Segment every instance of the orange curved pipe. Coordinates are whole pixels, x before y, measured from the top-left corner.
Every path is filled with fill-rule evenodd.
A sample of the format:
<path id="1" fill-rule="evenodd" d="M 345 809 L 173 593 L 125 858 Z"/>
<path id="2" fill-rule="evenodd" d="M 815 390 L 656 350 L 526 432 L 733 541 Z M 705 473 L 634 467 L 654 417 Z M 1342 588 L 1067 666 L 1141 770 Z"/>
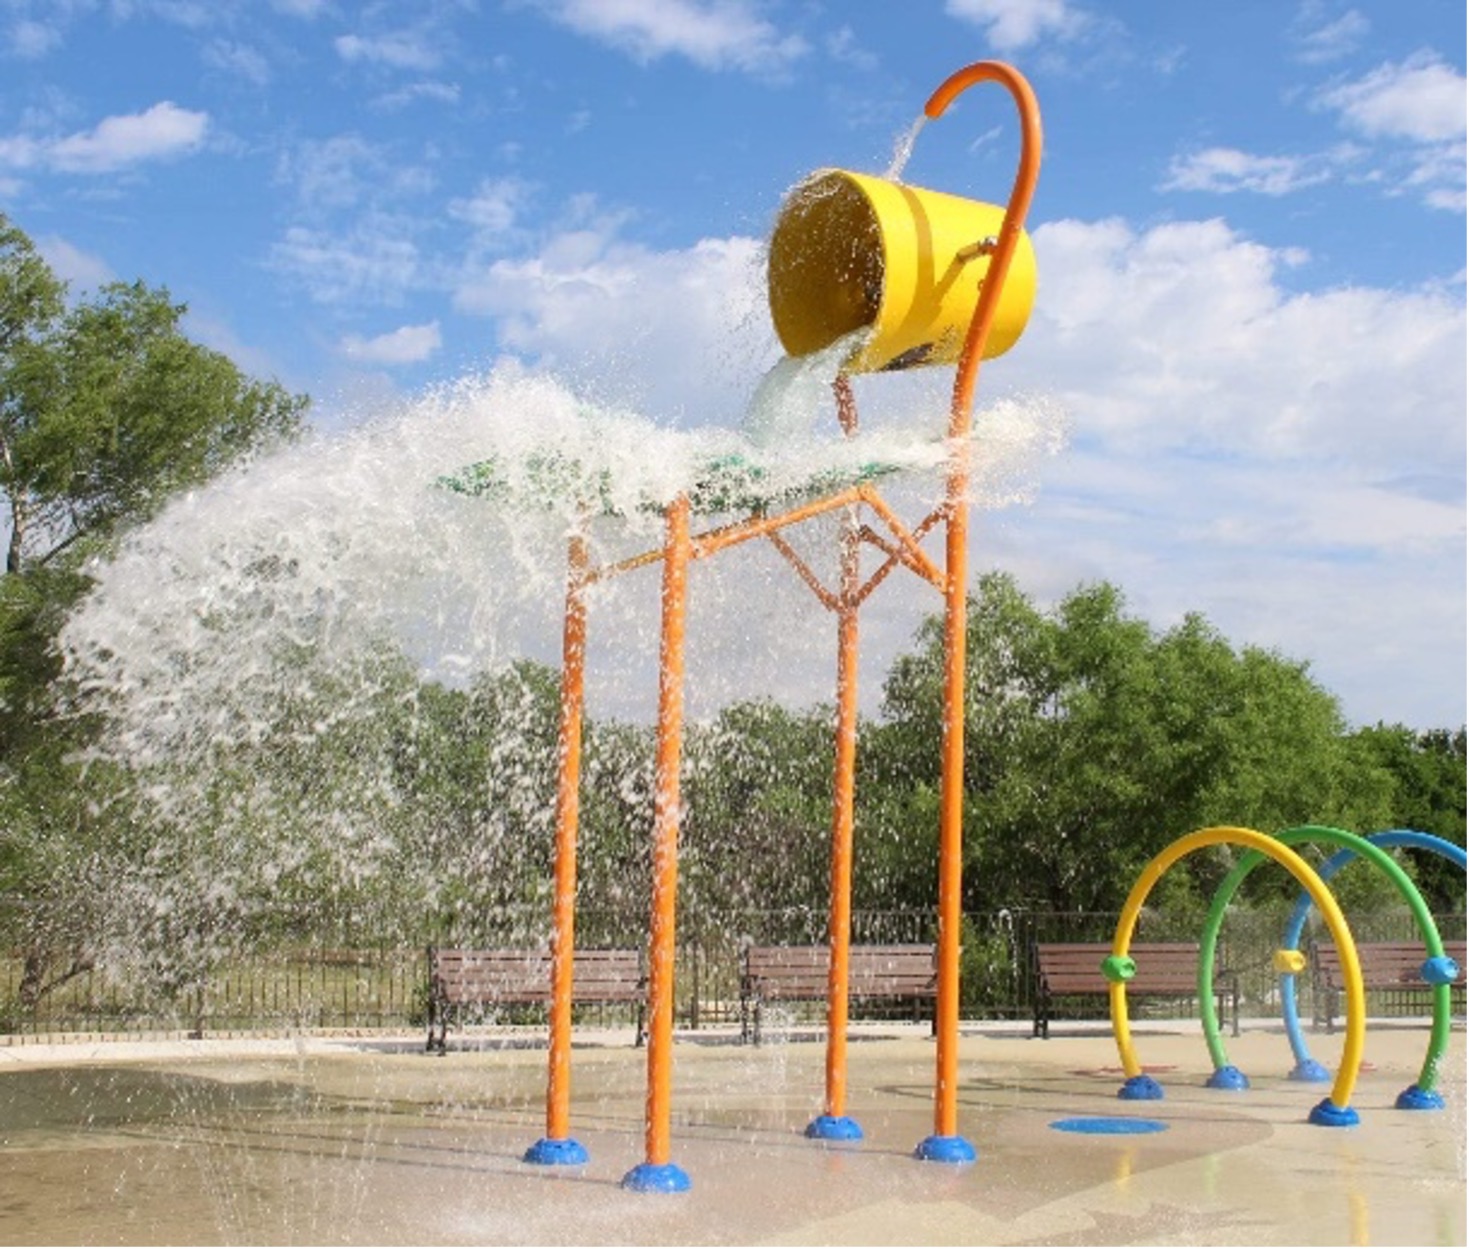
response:
<path id="1" fill-rule="evenodd" d="M 1021 149 L 1016 176 L 986 277 L 959 362 L 951 410 L 951 437 L 968 434 L 974 391 L 984 344 L 999 306 L 1001 291 L 1037 185 L 1043 143 L 1039 106 L 1031 86 L 1016 68 L 998 61 L 978 62 L 954 72 L 931 96 L 924 108 L 925 116 L 936 120 L 944 114 L 957 96 L 970 87 L 986 81 L 1000 82 L 1010 93 L 1018 108 L 1021 131 Z"/>
<path id="2" fill-rule="evenodd" d="M 980 62 L 955 72 L 933 93 L 923 110 L 928 118 L 940 118 L 959 93 L 981 82 L 998 82 L 1009 91 L 1020 113 L 1021 153 L 1016 177 L 958 365 L 950 412 L 951 461 L 946 494 L 945 677 L 941 771 L 937 998 L 935 1007 L 936 1049 L 935 1132 L 940 1137 L 956 1136 L 957 1120 L 960 928 L 962 911 L 962 841 L 968 538 L 969 439 L 973 398 L 984 347 L 998 308 L 1004 283 L 1033 195 L 1040 164 L 1041 132 L 1038 104 L 1026 79 L 1013 67 L 997 62 Z"/>

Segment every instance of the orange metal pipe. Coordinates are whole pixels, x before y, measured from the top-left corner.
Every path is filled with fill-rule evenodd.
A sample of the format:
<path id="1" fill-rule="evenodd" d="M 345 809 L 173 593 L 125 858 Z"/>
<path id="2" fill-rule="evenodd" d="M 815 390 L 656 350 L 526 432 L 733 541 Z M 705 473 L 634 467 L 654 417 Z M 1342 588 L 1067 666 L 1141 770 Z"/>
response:
<path id="1" fill-rule="evenodd" d="M 824 587 L 817 576 L 800 555 L 785 539 L 778 531 L 772 531 L 767 535 L 772 544 L 793 568 L 797 574 L 826 609 L 833 612 L 840 611 L 840 599 Z"/>
<path id="2" fill-rule="evenodd" d="M 911 533 L 876 491 L 866 488 L 862 498 L 886 524 L 899 545 L 896 551 L 883 547 L 893 557 L 939 589 L 945 585 L 944 576 L 919 545 L 919 540 L 943 517 L 943 510 L 932 513 Z"/>
<path id="3" fill-rule="evenodd" d="M 858 604 L 856 596 L 860 579 L 860 519 L 853 503 L 844 518 L 841 540 L 840 587 L 838 601 L 837 715 L 833 775 L 833 805 L 830 862 L 828 1005 L 825 1114 L 834 1118 L 845 1114 L 846 1075 L 855 777 L 858 707 Z M 848 438 L 857 432 L 857 412 L 850 380 L 841 375 L 835 384 L 841 428 Z"/>
<path id="4" fill-rule="evenodd" d="M 744 521 L 714 528 L 690 538 L 690 559 L 700 559 L 753 538 L 770 535 L 781 529 L 843 506 L 862 497 L 865 487 L 851 487 L 833 495 L 802 505 L 775 516 L 759 515 Z M 599 581 L 664 560 L 667 556 L 665 548 L 657 548 L 587 571 L 587 582 Z"/>
<path id="5" fill-rule="evenodd" d="M 668 1165 L 670 1153 L 671 1073 L 674 1002 L 675 941 L 687 576 L 691 556 L 689 500 L 682 494 L 667 509 L 663 581 L 653 860 L 653 879 L 647 1012 L 649 1021 L 645 1138 L 646 1163 L 651 1166 Z"/>
<path id="6" fill-rule="evenodd" d="M 546 1137 L 552 1141 L 566 1140 L 569 1135 L 570 1068 L 580 774 L 584 696 L 584 667 L 586 640 L 585 592 L 588 561 L 587 541 L 581 534 L 572 534 L 568 544 L 568 572 L 563 631 L 563 662 L 558 747 L 559 764 L 556 813 L 556 855 L 554 885 L 554 928 L 552 946 L 552 998 L 550 1015 Z"/>
<path id="7" fill-rule="evenodd" d="M 925 106 L 925 115 L 934 119 L 942 116 L 957 95 L 976 83 L 995 81 L 1008 89 L 1020 113 L 1021 153 L 1015 182 L 958 365 L 950 412 L 951 463 L 947 487 L 945 618 L 945 675 L 941 771 L 935 1122 L 935 1136 L 953 1138 L 957 1130 L 960 927 L 962 911 L 962 843 L 968 532 L 969 446 L 973 397 L 984 345 L 998 308 L 1005 279 L 1032 198 L 1039 168 L 1041 141 L 1039 113 L 1034 94 L 1022 74 L 1000 62 L 981 62 L 957 71 L 938 88 Z"/>
<path id="8" fill-rule="evenodd" d="M 789 526 L 858 501 L 862 498 L 865 487 L 851 487 L 831 495 L 796 507 L 787 512 L 772 516 L 765 515 L 752 518 L 747 521 L 710 531 L 693 539 L 693 558 L 701 558 L 755 537 L 764 536 Z"/>

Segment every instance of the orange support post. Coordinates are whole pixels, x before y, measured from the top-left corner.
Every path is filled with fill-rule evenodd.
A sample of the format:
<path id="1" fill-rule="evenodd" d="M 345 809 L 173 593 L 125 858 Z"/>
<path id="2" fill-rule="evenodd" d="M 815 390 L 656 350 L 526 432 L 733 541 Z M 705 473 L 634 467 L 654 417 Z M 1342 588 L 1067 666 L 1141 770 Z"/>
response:
<path id="1" fill-rule="evenodd" d="M 675 940 L 687 575 L 691 557 L 690 503 L 682 494 L 667 508 L 663 580 L 653 859 L 653 894 L 649 952 L 647 1088 L 645 1122 L 645 1161 L 627 1173 L 622 1186 L 639 1191 L 683 1191 L 689 1187 L 689 1178 L 670 1158 L 671 1072 L 674 1004 Z"/>
<path id="2" fill-rule="evenodd" d="M 838 700 L 832 841 L 826 1118 L 843 1118 L 850 939 L 850 901 L 857 708 L 857 613 L 863 600 L 899 562 L 942 588 L 945 598 L 945 681 L 941 770 L 935 1133 L 917 1146 L 918 1158 L 955 1162 L 973 1160 L 974 1148 L 956 1132 L 960 927 L 962 911 L 962 841 L 969 467 L 968 448 L 977 375 L 1037 180 L 1041 139 L 1038 107 L 1024 76 L 1001 62 L 981 62 L 959 71 L 943 83 L 924 107 L 928 117 L 937 119 L 960 93 L 978 82 L 995 81 L 1008 88 L 1019 110 L 1022 130 L 1020 166 L 997 238 L 975 244 L 992 255 L 960 355 L 950 414 L 951 455 L 944 502 L 910 533 L 870 487 L 856 486 L 771 517 L 763 514 L 692 537 L 690 500 L 682 495 L 666 509 L 664 547 L 596 569 L 589 567 L 585 542 L 572 537 L 565 623 L 550 1072 L 547 1100 L 548 1138 L 526 1155 L 529 1161 L 586 1161 L 558 1148 L 577 1146 L 566 1138 L 585 615 L 585 588 L 602 578 L 663 561 L 652 918 L 649 943 L 648 1042 L 645 1161 L 623 1177 L 624 1187 L 645 1191 L 681 1191 L 689 1187 L 688 1175 L 670 1161 L 671 1064 L 687 575 L 690 562 L 755 537 L 768 535 L 823 603 L 838 613 Z M 782 528 L 845 507 L 839 594 L 829 595 L 780 534 Z M 945 567 L 940 573 L 917 544 L 941 520 L 947 524 Z M 850 435 L 856 428 L 856 407 L 849 381 L 841 376 L 836 384 L 841 426 Z M 872 540 L 888 557 L 866 585 L 860 583 L 860 545 Z M 865 502 L 886 523 L 896 542 L 887 543 L 861 525 L 857 509 Z M 532 1157 L 541 1146 L 550 1146 L 548 1157 Z"/>
<path id="3" fill-rule="evenodd" d="M 526 1152 L 525 1161 L 551 1165 L 578 1165 L 589 1160 L 585 1148 L 569 1136 L 570 1064 L 579 816 L 579 793 L 584 697 L 584 667 L 586 636 L 585 590 L 588 583 L 588 547 L 580 533 L 571 535 L 568 544 L 568 573 L 563 628 L 563 657 L 558 750 L 558 778 L 556 816 L 556 849 L 548 1074 L 546 1101 L 546 1135 Z"/>
<path id="4" fill-rule="evenodd" d="M 1022 134 L 1019 168 L 960 359 L 952 398 L 949 430 L 952 452 L 946 495 L 945 674 L 941 771 L 936 1074 L 934 1134 L 918 1144 L 917 1156 L 930 1161 L 966 1162 L 976 1157 L 972 1144 L 957 1134 L 958 1044 L 960 931 L 962 911 L 962 841 L 968 538 L 969 441 L 974 391 L 985 342 L 998 309 L 1005 279 L 1032 198 L 1039 169 L 1041 134 L 1038 106 L 1029 84 L 1014 68 L 999 62 L 980 62 L 956 72 L 939 87 L 924 108 L 928 118 L 940 118 L 959 93 L 980 82 L 996 81 L 1009 90 L 1019 110 Z"/>
<path id="5" fill-rule="evenodd" d="M 806 1128 L 806 1136 L 829 1140 L 861 1140 L 861 1126 L 845 1114 L 847 1040 L 856 745 L 857 741 L 859 659 L 858 642 L 861 524 L 855 503 L 847 508 L 841 535 L 840 589 L 836 601 L 838 627 L 837 699 L 830 868 L 828 1010 L 825 1111 Z M 845 436 L 854 436 L 857 430 L 857 411 L 849 378 L 840 375 L 835 384 L 840 424 Z"/>

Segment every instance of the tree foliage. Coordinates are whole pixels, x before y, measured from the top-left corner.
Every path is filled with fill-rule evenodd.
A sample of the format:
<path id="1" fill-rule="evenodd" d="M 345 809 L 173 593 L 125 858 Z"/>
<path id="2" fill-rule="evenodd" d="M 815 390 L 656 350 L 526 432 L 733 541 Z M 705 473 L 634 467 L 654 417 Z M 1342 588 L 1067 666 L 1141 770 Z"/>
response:
<path id="1" fill-rule="evenodd" d="M 1465 729 L 1418 732 L 1401 725 L 1378 725 L 1356 731 L 1351 740 L 1366 765 L 1389 773 L 1394 780 L 1392 804 L 1368 831 L 1392 827 L 1426 832 L 1463 847 L 1466 841 L 1466 738 Z M 1465 906 L 1464 874 L 1443 857 L 1419 851 L 1397 851 L 1397 855 L 1420 888 L 1431 909 L 1441 913 L 1463 913 Z"/>
<path id="2" fill-rule="evenodd" d="M 327 657 L 283 640 L 261 715 L 195 746 L 190 756 L 136 766 L 88 753 L 107 708 L 63 702 L 55 635 L 87 584 L 84 559 L 188 489 L 298 430 L 307 401 L 253 378 L 181 333 L 182 306 L 144 283 L 114 284 L 68 307 L 60 284 L 22 232 L 0 215 L 0 484 L 12 522 L 0 592 L 0 884 L 13 942 L 25 951 L 27 1002 L 101 955 L 118 933 L 149 957 L 156 981 L 175 993 L 197 984 L 212 960 L 257 942 L 369 933 L 378 941 L 541 941 L 548 935 L 554 872 L 560 683 L 554 671 L 525 661 L 452 688 L 418 672 L 390 639 L 360 655 Z M 1197 614 L 1159 631 L 1130 613 L 1121 590 L 1105 582 L 1080 587 L 1044 611 L 1005 575 L 978 580 L 968 603 L 964 770 L 965 910 L 1114 914 L 1146 862 L 1178 836 L 1205 825 L 1411 827 L 1465 843 L 1465 733 L 1383 726 L 1348 732 L 1336 700 L 1301 663 L 1253 646 L 1237 647 Z M 732 705 L 686 734 L 680 900 L 686 920 L 759 911 L 791 915 L 791 929 L 764 938 L 811 940 L 828 905 L 833 740 L 831 709 L 792 710 L 760 700 Z M 887 673 L 881 714 L 859 733 L 854 903 L 859 910 L 932 910 L 936 889 L 944 629 L 934 617 Z M 650 727 L 609 721 L 585 726 L 578 900 L 584 941 L 628 942 L 640 931 L 650 889 L 654 738 Z M 1194 922 L 1238 852 L 1219 846 L 1189 859 L 1155 890 L 1155 907 Z M 1463 876 L 1444 861 L 1403 855 L 1436 910 L 1463 910 Z M 964 943 L 975 967 L 1010 965 L 1004 939 L 972 930 Z M 1344 872 L 1353 903 L 1396 905 L 1387 882 Z M 1244 903 L 1296 890 L 1280 871 L 1252 875 Z"/>
<path id="3" fill-rule="evenodd" d="M 124 530 L 147 519 L 174 493 L 204 480 L 299 429 L 307 401 L 272 383 L 247 378 L 225 357 L 188 339 L 180 329 L 185 307 L 142 283 L 114 283 L 68 307 L 65 284 L 55 277 L 24 232 L 0 213 L 0 486 L 9 519 L 4 575 L 0 577 L 0 891 L 23 900 L 30 946 L 27 980 L 42 984 L 59 948 L 79 943 L 106 835 L 96 813 L 108 807 L 100 788 L 118 783 L 102 769 L 82 770 L 74 760 L 97 724 L 92 717 L 59 714 L 59 661 L 53 639 L 87 584 L 83 561 Z"/>
<path id="4" fill-rule="evenodd" d="M 970 602 L 966 680 L 966 907 L 978 910 L 1020 906 L 1049 911 L 1117 910 L 1143 864 L 1178 836 L 1211 823 L 1267 829 L 1308 822 L 1355 825 L 1383 810 L 1391 781 L 1380 772 L 1367 777 L 1343 740 L 1343 722 L 1335 699 L 1312 680 L 1305 666 L 1253 647 L 1237 650 L 1201 618 L 1193 615 L 1161 634 L 1126 613 L 1122 592 L 1107 583 L 1080 587 L 1048 614 L 1038 610 L 1006 575 L 982 577 Z M 883 825 L 899 818 L 912 828 L 932 821 L 936 787 L 943 663 L 941 622 L 931 619 L 920 632 L 917 650 L 896 662 L 885 687 L 885 723 L 874 769 L 879 795 L 863 833 L 881 861 L 903 837 Z M 1198 896 L 1228 870 L 1230 853 L 1223 849 L 1187 864 Z"/>

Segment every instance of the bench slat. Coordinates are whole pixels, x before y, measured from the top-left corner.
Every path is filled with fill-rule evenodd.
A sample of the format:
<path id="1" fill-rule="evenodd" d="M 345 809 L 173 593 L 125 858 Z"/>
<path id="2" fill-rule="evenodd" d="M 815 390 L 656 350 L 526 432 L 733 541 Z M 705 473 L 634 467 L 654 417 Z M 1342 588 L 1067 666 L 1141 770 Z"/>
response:
<path id="1" fill-rule="evenodd" d="M 445 949 L 429 948 L 430 1001 L 428 1051 L 445 1052 L 449 1010 L 472 1006 L 544 1005 L 551 1002 L 552 957 L 549 951 L 517 949 Z M 572 1001 L 578 1004 L 635 1004 L 639 1006 L 636 1039 L 641 1042 L 646 981 L 641 970 L 639 951 L 627 949 L 588 949 L 573 952 Z"/>
<path id="2" fill-rule="evenodd" d="M 1356 945 L 1364 990 L 1389 990 L 1428 993 L 1433 987 L 1421 978 L 1421 966 L 1428 956 L 1423 942 L 1363 942 Z M 1334 1032 L 1335 1018 L 1338 1013 L 1338 997 L 1345 987 L 1339 950 L 1334 942 L 1324 941 L 1315 946 L 1312 961 L 1316 992 L 1313 996 L 1315 1020 L 1318 1024 L 1324 1021 L 1328 1032 Z M 1466 980 L 1466 943 L 1462 940 L 1443 941 L 1445 953 L 1459 965 L 1459 975 L 1451 988 L 1462 995 Z"/>
<path id="3" fill-rule="evenodd" d="M 1111 943 L 1036 943 L 1032 948 L 1037 980 L 1033 1035 L 1048 1038 L 1052 999 L 1060 997 L 1109 997 L 1110 985 L 1101 969 L 1103 960 L 1111 954 Z M 1135 975 L 1126 983 L 1129 997 L 1160 997 L 1191 998 L 1198 995 L 1199 945 L 1191 942 L 1133 943 L 1128 950 L 1136 966 Z M 1218 965 L 1214 968 L 1213 991 L 1222 1001 L 1228 999 L 1234 1005 L 1234 1029 L 1238 1035 L 1238 992 L 1236 976 Z"/>
<path id="4" fill-rule="evenodd" d="M 763 1004 L 767 1000 L 793 1001 L 825 999 L 829 989 L 830 948 L 825 945 L 805 946 L 752 946 L 745 949 L 741 991 L 742 1041 L 751 1037 L 759 1044 Z M 848 999 L 911 999 L 915 1002 L 936 998 L 936 964 L 932 945 L 852 945 L 848 952 Z"/>

